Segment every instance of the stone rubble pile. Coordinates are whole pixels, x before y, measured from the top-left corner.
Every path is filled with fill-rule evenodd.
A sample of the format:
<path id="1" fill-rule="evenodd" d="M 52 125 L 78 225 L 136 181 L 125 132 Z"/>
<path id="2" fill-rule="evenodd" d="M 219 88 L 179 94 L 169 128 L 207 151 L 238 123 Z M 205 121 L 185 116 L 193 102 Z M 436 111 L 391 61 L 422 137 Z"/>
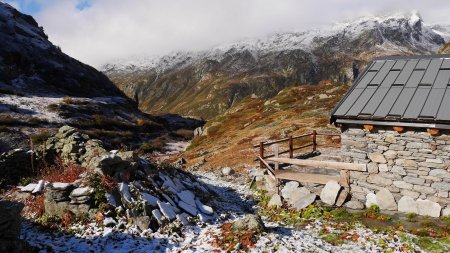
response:
<path id="1" fill-rule="evenodd" d="M 211 200 L 209 190 L 188 173 L 172 168 L 160 168 L 140 158 L 131 151 L 105 151 L 100 140 L 94 140 L 77 132 L 72 128 L 66 126 L 61 128 L 55 136 L 49 139 L 46 149 L 48 153 L 52 151 L 71 162 L 75 162 L 86 166 L 87 172 L 82 174 L 79 179 L 72 183 L 48 182 L 43 181 L 19 187 L 20 191 L 36 194 L 44 192 L 45 196 L 45 212 L 49 215 L 63 217 L 68 210 L 77 216 L 86 215 L 106 226 L 119 229 L 132 224 L 136 225 L 141 231 L 148 230 L 155 231 L 162 228 L 191 224 L 196 221 L 205 222 L 210 222 L 216 219 L 217 215 L 211 206 L 207 205 Z M 97 173 L 103 176 L 111 176 L 119 182 L 116 187 L 108 192 L 98 192 L 89 180 L 89 173 Z M 107 200 L 99 210 L 94 207 L 99 194 Z"/>

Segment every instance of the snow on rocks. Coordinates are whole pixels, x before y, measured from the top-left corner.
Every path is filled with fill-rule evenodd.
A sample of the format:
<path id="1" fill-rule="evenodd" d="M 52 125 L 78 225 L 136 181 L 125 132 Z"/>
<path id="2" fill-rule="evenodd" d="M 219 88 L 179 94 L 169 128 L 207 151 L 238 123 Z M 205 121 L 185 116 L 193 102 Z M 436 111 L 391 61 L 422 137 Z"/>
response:
<path id="1" fill-rule="evenodd" d="M 159 207 L 160 210 L 165 217 L 170 220 L 170 221 L 175 219 L 176 218 L 176 214 L 173 208 L 173 206 L 168 203 L 166 203 L 158 201 L 157 203 Z"/>
<path id="2" fill-rule="evenodd" d="M 36 188 L 37 184 L 35 183 L 31 183 L 25 186 L 21 186 L 17 187 L 21 190 L 19 191 L 26 192 L 31 192 Z"/>
<path id="3" fill-rule="evenodd" d="M 122 197 L 126 202 L 130 203 L 134 201 L 130 193 L 129 189 L 129 185 L 126 183 L 119 183 L 119 190 Z"/>
<path id="4" fill-rule="evenodd" d="M 159 204 L 156 203 L 160 200 L 159 199 L 152 195 L 148 193 L 142 192 L 141 195 L 144 201 L 149 205 L 153 207 L 155 207 Z"/>
<path id="5" fill-rule="evenodd" d="M 196 205 L 200 212 L 204 213 L 205 214 L 210 215 L 214 214 L 214 212 L 212 208 L 211 207 L 204 204 L 197 198 L 195 200 Z"/>
<path id="6" fill-rule="evenodd" d="M 193 216 L 196 216 L 198 212 L 196 207 L 186 203 L 186 202 L 180 200 L 178 203 L 178 206 L 182 209 L 188 213 Z"/>
<path id="7" fill-rule="evenodd" d="M 32 191 L 33 194 L 41 192 L 44 188 L 45 184 L 45 181 L 43 180 L 39 180 L 39 181 L 35 187 Z"/>

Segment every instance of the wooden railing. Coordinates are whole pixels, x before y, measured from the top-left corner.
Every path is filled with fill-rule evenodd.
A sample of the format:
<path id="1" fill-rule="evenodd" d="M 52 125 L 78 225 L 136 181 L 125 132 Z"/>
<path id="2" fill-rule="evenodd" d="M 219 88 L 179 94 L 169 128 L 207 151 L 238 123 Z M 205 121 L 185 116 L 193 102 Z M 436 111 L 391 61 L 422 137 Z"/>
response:
<path id="1" fill-rule="evenodd" d="M 287 143 L 287 149 L 284 150 L 277 150 L 277 155 L 280 155 L 289 153 L 289 158 L 294 158 L 294 151 L 301 150 L 312 146 L 312 152 L 317 151 L 317 147 L 338 147 L 340 144 L 341 138 L 339 134 L 332 134 L 318 133 L 315 129 L 310 133 L 304 134 L 296 136 L 289 136 L 289 137 L 273 141 L 265 142 L 260 142 L 259 144 L 252 146 L 255 148 L 259 148 L 259 157 L 263 159 L 268 158 L 275 157 L 275 154 L 266 154 L 265 147 L 270 146 L 276 144 Z M 320 137 L 331 138 L 336 137 L 337 140 L 337 144 L 328 144 L 324 143 L 318 144 L 317 138 Z M 303 145 L 296 146 L 295 143 L 296 140 L 305 140 L 306 138 L 306 143 L 305 141 L 301 143 Z M 266 167 L 260 159 L 260 164 L 261 168 Z M 278 144 L 276 148 L 278 149 Z"/>

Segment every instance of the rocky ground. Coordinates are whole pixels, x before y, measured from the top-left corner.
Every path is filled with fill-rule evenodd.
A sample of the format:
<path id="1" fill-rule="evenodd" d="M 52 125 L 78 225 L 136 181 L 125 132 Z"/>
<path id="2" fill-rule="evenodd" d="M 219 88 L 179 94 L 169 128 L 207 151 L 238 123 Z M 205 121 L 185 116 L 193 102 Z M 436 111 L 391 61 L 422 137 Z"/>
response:
<path id="1" fill-rule="evenodd" d="M 258 186 L 270 191 L 271 187 L 263 179 L 268 177 L 263 171 L 250 167 L 239 173 L 228 167 L 207 173 L 196 166 L 188 170 L 181 168 L 182 162 L 169 165 L 145 159 L 130 151 L 105 149 L 101 142 L 66 126 L 45 141 L 43 148 L 35 150 L 38 157 L 57 153 L 62 161 L 59 167 L 44 168 L 44 172 L 3 193 L 0 198 L 0 208 L 7 208 L 12 211 L 0 213 L 0 241 L 11 240 L 20 235 L 25 250 L 16 252 L 229 252 L 436 252 L 448 252 L 450 248 L 448 219 L 420 218 L 416 216 L 397 217 L 380 213 L 378 208 L 349 212 L 343 208 L 328 207 L 322 203 L 327 201 L 326 191 L 333 196 L 333 204 L 338 192 L 326 186 L 317 193 L 293 182 L 285 182 L 279 195 L 274 195 L 253 186 Z M 17 220 L 19 209 L 11 209 L 9 203 L 22 203 L 23 212 L 22 230 Z M 170 145 L 169 152 L 182 151 L 185 144 L 175 143 Z M 321 201 L 316 201 L 316 194 L 320 196 Z"/>
<path id="2" fill-rule="evenodd" d="M 100 226 L 93 222 L 85 225 L 75 224 L 70 227 L 72 234 L 46 231 L 28 221 L 24 225 L 20 236 L 34 247 L 38 248 L 43 252 L 130 252 L 130 249 L 134 252 L 217 252 L 226 251 L 217 243 L 215 238 L 221 234 L 221 226 L 225 223 L 241 219 L 258 208 L 257 203 L 253 201 L 254 192 L 248 188 L 241 178 L 230 176 L 219 176 L 213 173 L 195 173 L 196 177 L 219 196 L 214 202 L 220 215 L 218 220 L 210 224 L 206 223 L 186 226 L 181 229 L 179 233 L 166 234 L 158 232 L 140 231 L 137 227 L 130 226 L 120 231 L 113 228 Z M 317 219 L 307 223 L 302 227 L 298 227 L 279 222 L 270 222 L 268 217 L 262 216 L 267 231 L 262 233 L 250 251 L 255 252 L 425 252 L 416 245 L 409 242 L 415 236 L 397 232 L 377 232 L 367 228 L 361 224 L 351 227 L 342 227 L 342 224 Z M 335 245 L 327 242 L 328 235 L 343 234 L 349 237 L 343 244 Z M 324 230 L 329 231 L 325 235 Z"/>

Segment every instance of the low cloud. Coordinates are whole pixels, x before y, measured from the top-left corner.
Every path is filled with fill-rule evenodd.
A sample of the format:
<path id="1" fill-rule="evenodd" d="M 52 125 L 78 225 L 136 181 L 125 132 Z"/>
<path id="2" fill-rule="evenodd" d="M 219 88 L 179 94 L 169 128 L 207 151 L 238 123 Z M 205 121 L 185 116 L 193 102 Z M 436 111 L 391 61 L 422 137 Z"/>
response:
<path id="1" fill-rule="evenodd" d="M 39 24 L 43 26 L 51 41 L 70 55 L 93 66 L 98 66 L 113 59 L 144 55 L 159 55 L 179 50 L 200 50 L 242 39 L 260 37 L 277 32 L 300 31 L 342 20 L 361 16 L 386 12 L 418 10 L 427 23 L 450 23 L 448 13 L 450 2 L 437 0 L 404 0 L 400 1 L 382 0 L 372 1 L 350 0 L 308 1 L 298 0 L 169 0 L 165 1 L 157 0 L 87 0 L 38 0 L 42 7 L 35 17 Z M 21 4 L 15 2 L 19 9 Z"/>

